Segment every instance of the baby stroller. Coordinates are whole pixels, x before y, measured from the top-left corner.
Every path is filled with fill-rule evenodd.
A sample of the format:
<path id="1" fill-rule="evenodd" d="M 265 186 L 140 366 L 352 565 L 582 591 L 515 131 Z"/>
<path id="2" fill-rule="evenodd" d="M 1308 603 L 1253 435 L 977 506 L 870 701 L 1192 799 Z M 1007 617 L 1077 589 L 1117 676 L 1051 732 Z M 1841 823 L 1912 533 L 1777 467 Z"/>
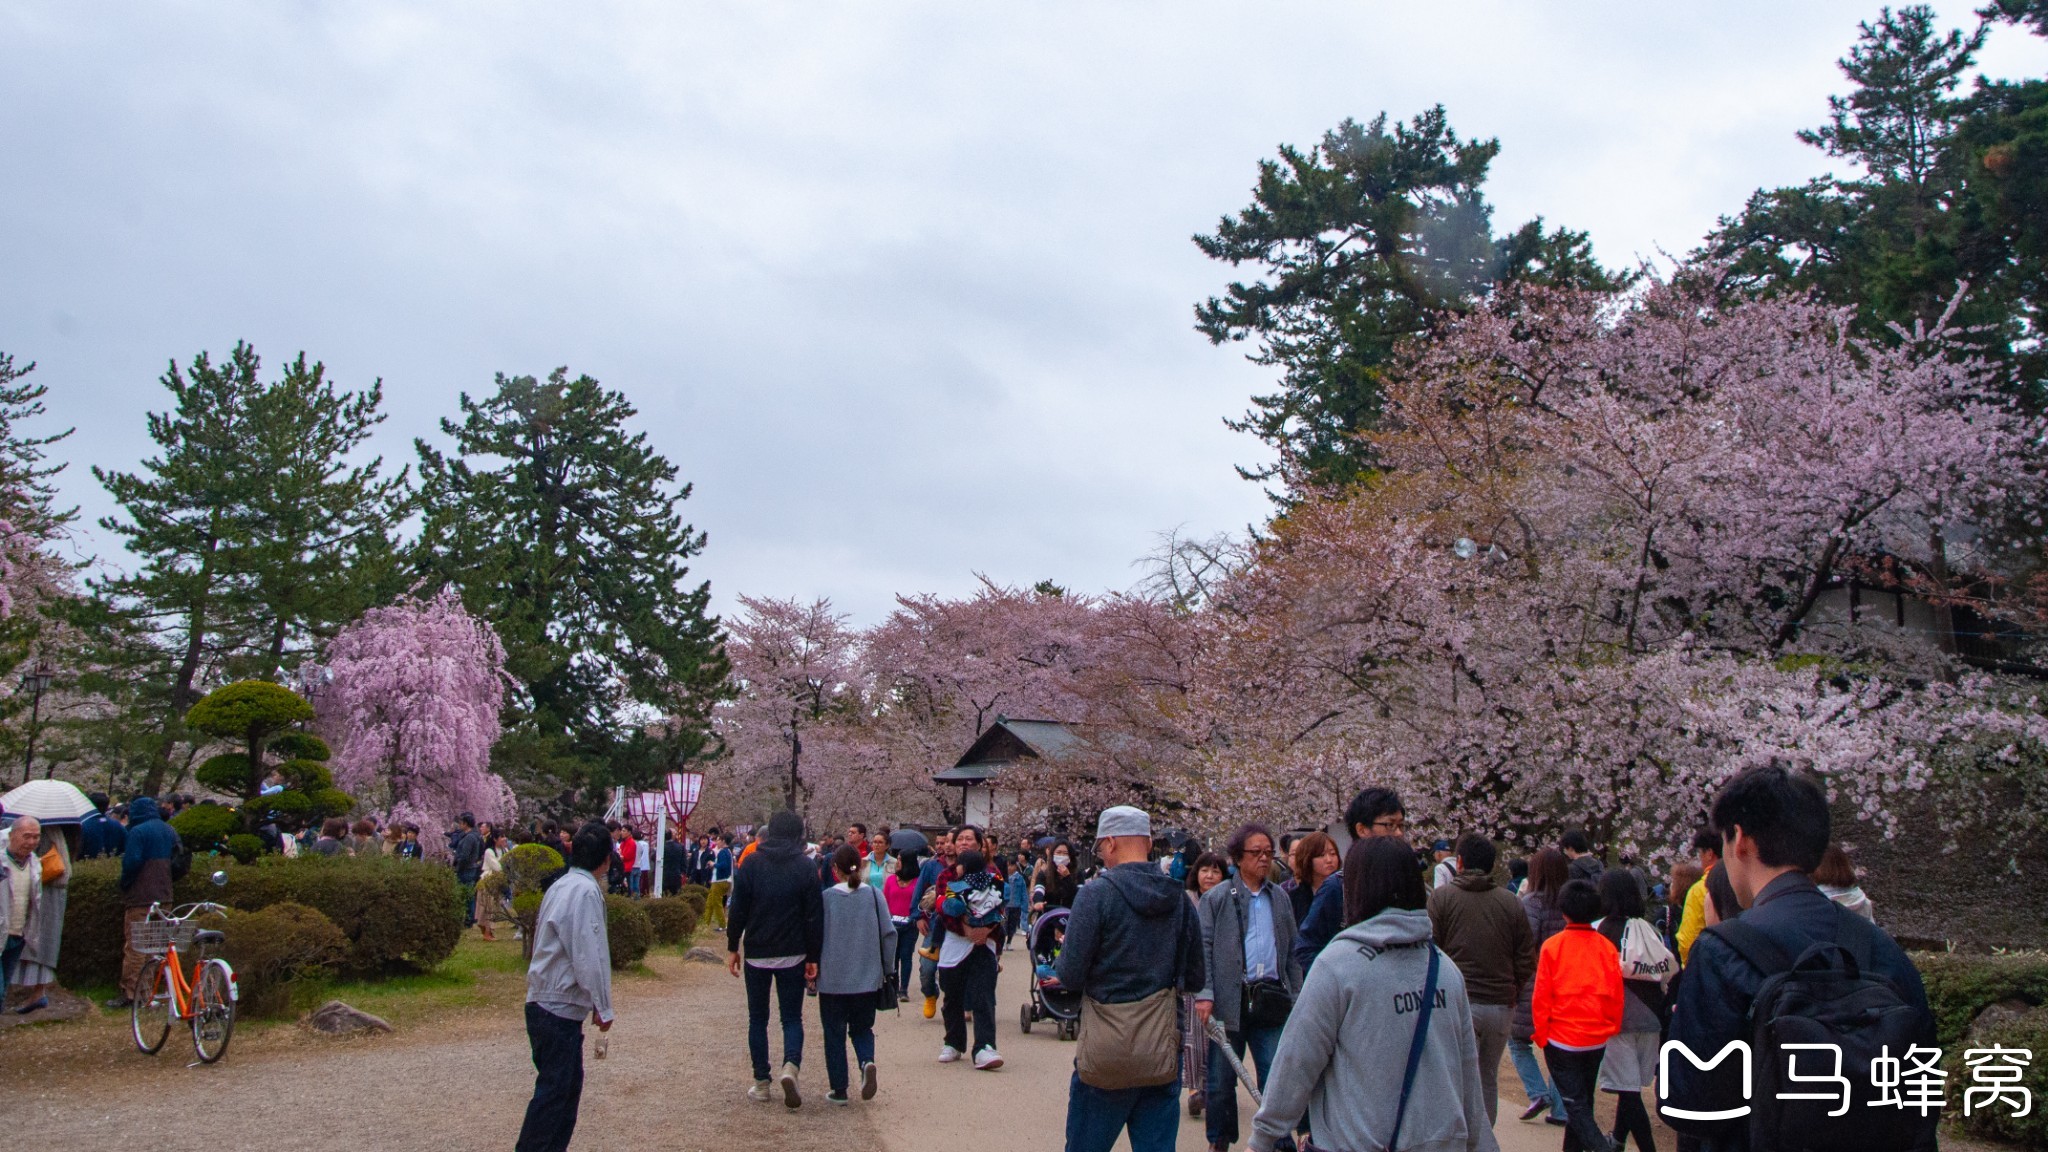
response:
<path id="1" fill-rule="evenodd" d="M 1052 908 L 1041 914 L 1033 921 L 1029 933 L 1029 948 L 1033 971 L 1030 1001 L 1020 1006 L 1020 1028 L 1023 1033 L 1030 1033 L 1034 1022 L 1048 1019 L 1055 1022 L 1059 1040 L 1076 1039 L 1081 1006 L 1080 993 L 1063 988 L 1052 976 L 1052 969 L 1063 944 L 1069 913 L 1066 908 Z"/>

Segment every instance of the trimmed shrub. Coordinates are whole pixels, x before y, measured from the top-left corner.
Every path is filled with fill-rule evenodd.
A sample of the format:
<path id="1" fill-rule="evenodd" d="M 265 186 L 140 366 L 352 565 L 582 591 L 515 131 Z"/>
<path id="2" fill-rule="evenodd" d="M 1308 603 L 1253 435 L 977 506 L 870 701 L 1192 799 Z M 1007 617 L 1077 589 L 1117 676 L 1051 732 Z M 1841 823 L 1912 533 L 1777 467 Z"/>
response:
<path id="1" fill-rule="evenodd" d="M 196 854 L 217 850 L 228 836 L 241 830 L 242 824 L 240 817 L 234 810 L 221 805 L 208 802 L 194 805 L 179 812 L 169 823 L 176 830 L 185 846 Z"/>
<path id="2" fill-rule="evenodd" d="M 699 924 L 700 912 L 686 896 L 672 896 L 643 902 L 641 906 L 651 921 L 655 943 L 665 945 L 681 943 L 693 937 Z"/>
<path id="3" fill-rule="evenodd" d="M 265 852 L 265 846 L 261 837 L 247 833 L 236 833 L 227 837 L 224 843 L 225 850 L 240 863 L 245 864 L 251 863 Z"/>
<path id="4" fill-rule="evenodd" d="M 1913 953 L 1910 957 L 1922 975 L 1937 1028 L 1938 1045 L 1946 1050 L 1959 1043 L 1978 1014 L 1993 1004 L 2010 1000 L 2033 1006 L 2048 1004 L 2048 954 L 2032 953 L 1973 955 L 1942 953 Z"/>
<path id="5" fill-rule="evenodd" d="M 1951 1047 L 1944 1045 L 1951 1105 L 1943 1111 L 1961 1131 L 1975 1138 L 2014 1143 L 2033 1149 L 2048 1148 L 2048 1110 L 2042 1106 L 2048 1099 L 2048 1061 L 2040 1057 L 2048 1048 L 2048 1007 L 2036 1007 L 2022 1014 L 1987 1022 L 1975 1034 Z M 2019 1083 L 2031 1092 L 2032 1107 L 2026 1116 L 2016 1116 L 2007 1102 L 1975 1108 L 1968 1117 L 1962 1115 L 1960 1095 L 1971 1083 L 1970 1069 L 1964 1059 L 1966 1048 L 1990 1047 L 1994 1044 L 2037 1054 L 2026 1066 Z"/>
<path id="6" fill-rule="evenodd" d="M 263 856 L 251 863 L 225 865 L 229 880 L 223 889 L 212 886 L 203 870 L 195 868 L 174 890 L 178 903 L 210 899 L 249 912 L 287 901 L 318 910 L 342 932 L 351 945 L 341 973 L 354 979 L 431 970 L 451 955 L 463 931 L 462 893 L 450 869 L 442 865 L 382 857 L 293 857 Z"/>
<path id="7" fill-rule="evenodd" d="M 73 989 L 118 983 L 124 942 L 124 905 L 118 886 L 120 863 L 118 859 L 75 860 L 69 886 L 58 968 L 59 982 Z"/>
<path id="8" fill-rule="evenodd" d="M 647 912 L 635 901 L 620 895 L 606 895 L 605 899 L 611 968 L 621 970 L 640 962 L 652 946 L 655 932 L 654 925 Z"/>
<path id="9" fill-rule="evenodd" d="M 515 898 L 522 893 L 540 891 L 566 868 L 565 860 L 556 849 L 542 844 L 523 844 L 514 848 L 504 856 L 501 862 Z"/>
<path id="10" fill-rule="evenodd" d="M 235 911 L 226 918 L 224 955 L 236 971 L 241 1010 L 255 1016 L 279 1015 L 289 1010 L 295 981 L 334 974 L 349 954 L 349 942 L 340 929 L 313 908 L 287 900 L 256 911 Z"/>
<path id="11" fill-rule="evenodd" d="M 694 884 L 688 884 L 675 894 L 675 898 L 687 901 L 691 904 L 701 921 L 708 901 L 708 890 L 705 886 Z"/>
<path id="12" fill-rule="evenodd" d="M 525 955 L 531 958 L 532 942 L 538 913 L 544 894 L 539 891 L 528 890 L 520 893 L 512 899 L 512 913 L 514 922 L 520 931 Z"/>

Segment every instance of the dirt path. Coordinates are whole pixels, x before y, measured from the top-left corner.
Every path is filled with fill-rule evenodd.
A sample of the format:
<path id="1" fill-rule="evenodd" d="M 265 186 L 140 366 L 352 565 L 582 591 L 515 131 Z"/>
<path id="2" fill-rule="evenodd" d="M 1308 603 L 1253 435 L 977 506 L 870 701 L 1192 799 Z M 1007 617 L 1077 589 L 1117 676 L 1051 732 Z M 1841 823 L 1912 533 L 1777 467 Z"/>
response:
<path id="1" fill-rule="evenodd" d="M 173 1152 L 345 1150 L 433 1148 L 438 1152 L 501 1152 L 512 1147 L 533 1079 L 512 974 L 491 1008 L 450 1012 L 396 1034 L 336 1042 L 287 1026 L 245 1031 L 220 1066 L 188 1069 L 190 1048 L 176 1035 L 158 1058 L 138 1055 L 127 1037 L 125 1017 L 19 1030 L 0 1039 L 0 1131 L 62 1133 L 69 1143 L 129 1144 L 148 1132 L 148 1146 Z M 850 1148 L 924 1152 L 967 1126 L 978 1152 L 1036 1152 L 1061 1147 L 1073 1047 L 1042 1027 L 1020 1035 L 1017 1007 L 1025 1001 L 1025 962 L 1014 951 L 1006 959 L 998 993 L 998 1043 L 1007 1065 L 995 1073 L 935 1064 L 942 1025 L 922 1018 L 916 999 L 877 1023 L 881 1092 L 873 1103 L 828 1107 L 814 1002 L 808 1002 L 803 1107 L 798 1111 L 746 1101 L 745 1008 L 741 985 L 720 967 L 661 956 L 616 986 L 617 1019 L 607 1061 L 590 1061 L 576 1150 L 728 1152 L 736 1148 L 772 1148 L 788 1152 L 843 1152 Z M 1554 1152 L 1560 1131 L 1514 1121 L 1522 1101 L 1511 1069 L 1504 1068 L 1499 1139 L 1504 1152 Z M 1205 1147 L 1200 1120 L 1183 1120 L 1179 1150 L 1197 1152 Z M 1246 1097 L 1240 1107 L 1247 1131 L 1252 1109 Z"/>

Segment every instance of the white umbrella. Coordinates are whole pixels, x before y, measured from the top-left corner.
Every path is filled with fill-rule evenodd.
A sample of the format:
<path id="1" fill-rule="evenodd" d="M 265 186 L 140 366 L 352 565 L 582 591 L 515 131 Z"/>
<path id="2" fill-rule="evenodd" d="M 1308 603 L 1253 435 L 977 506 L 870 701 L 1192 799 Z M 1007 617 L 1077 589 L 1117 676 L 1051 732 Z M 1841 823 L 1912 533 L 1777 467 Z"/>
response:
<path id="1" fill-rule="evenodd" d="M 96 810 L 90 799 L 77 787 L 67 782 L 51 780 L 32 780 L 0 796 L 0 808 L 8 817 L 31 816 L 43 822 L 75 823 Z"/>

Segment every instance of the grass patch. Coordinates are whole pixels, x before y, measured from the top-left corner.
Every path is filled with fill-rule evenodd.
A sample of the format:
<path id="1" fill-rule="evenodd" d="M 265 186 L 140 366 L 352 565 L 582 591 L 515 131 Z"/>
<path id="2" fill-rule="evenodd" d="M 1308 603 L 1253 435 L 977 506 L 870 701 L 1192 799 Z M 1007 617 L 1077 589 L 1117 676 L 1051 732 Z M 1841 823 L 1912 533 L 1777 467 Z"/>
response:
<path id="1" fill-rule="evenodd" d="M 464 934 L 452 955 L 433 971 L 376 980 L 328 980 L 304 982 L 294 989 L 292 1018 L 330 999 L 339 999 L 356 1008 L 386 1018 L 395 1025 L 415 1022 L 443 1011 L 514 1005 L 524 1001 L 526 965 L 519 942 L 506 936 L 491 942 L 473 934 Z"/>

